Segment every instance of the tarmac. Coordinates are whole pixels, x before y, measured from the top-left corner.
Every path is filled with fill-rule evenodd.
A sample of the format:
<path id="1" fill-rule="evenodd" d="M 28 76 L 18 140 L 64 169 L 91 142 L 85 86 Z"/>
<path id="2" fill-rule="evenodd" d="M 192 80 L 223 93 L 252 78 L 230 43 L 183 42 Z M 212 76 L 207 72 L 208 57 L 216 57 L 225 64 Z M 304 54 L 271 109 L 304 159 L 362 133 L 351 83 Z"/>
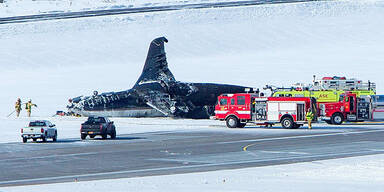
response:
<path id="1" fill-rule="evenodd" d="M 22 185 L 93 180 L 103 179 L 124 178 L 197 172 L 255 167 L 340 158 L 384 153 L 384 130 L 380 126 L 362 125 L 358 124 L 339 128 L 335 127 L 323 127 L 310 130 L 305 128 L 292 130 L 279 128 L 268 128 L 248 127 L 244 129 L 229 129 L 225 131 L 212 129 L 205 131 L 198 130 L 184 131 L 151 132 L 147 133 L 120 135 L 115 140 L 89 139 L 83 141 L 78 138 L 59 140 L 55 143 L 51 142 L 8 143 L 0 144 L 0 187 Z"/>

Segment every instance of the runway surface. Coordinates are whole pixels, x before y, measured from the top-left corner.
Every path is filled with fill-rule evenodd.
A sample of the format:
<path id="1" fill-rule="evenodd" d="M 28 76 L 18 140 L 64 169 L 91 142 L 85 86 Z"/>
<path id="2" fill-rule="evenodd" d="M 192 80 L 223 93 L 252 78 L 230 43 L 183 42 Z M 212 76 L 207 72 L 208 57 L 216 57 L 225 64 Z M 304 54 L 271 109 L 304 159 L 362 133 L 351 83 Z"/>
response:
<path id="1" fill-rule="evenodd" d="M 266 4 L 296 3 L 300 2 L 321 1 L 325 0 L 253 0 L 251 1 L 242 1 L 226 2 L 210 3 L 188 4 L 177 5 L 145 7 L 133 8 L 110 9 L 104 10 L 85 11 L 77 12 L 70 12 L 54 13 L 34 15 L 19 16 L 0 18 L 0 24 L 20 23 L 29 22 L 64 19 L 78 18 L 100 16 L 127 14 L 140 13 L 155 12 L 170 11 L 188 9 L 218 8 L 233 7 L 246 6 L 250 6 Z"/>
<path id="2" fill-rule="evenodd" d="M 283 164 L 375 154 L 384 153 L 384 129 L 366 125 L 355 125 L 350 128 L 325 128 L 309 130 L 305 129 L 291 130 L 276 128 L 257 128 L 218 130 L 213 127 L 206 131 L 189 131 L 157 132 L 123 135 L 118 135 L 117 140 L 88 139 L 84 141 L 77 139 L 70 139 L 60 140 L 56 143 L 29 142 L 25 144 L 21 143 L 10 143 L 0 144 L 0 187 L 6 186 L 63 182 L 118 178 L 125 178 L 143 176 L 162 175 L 253 167 Z"/>

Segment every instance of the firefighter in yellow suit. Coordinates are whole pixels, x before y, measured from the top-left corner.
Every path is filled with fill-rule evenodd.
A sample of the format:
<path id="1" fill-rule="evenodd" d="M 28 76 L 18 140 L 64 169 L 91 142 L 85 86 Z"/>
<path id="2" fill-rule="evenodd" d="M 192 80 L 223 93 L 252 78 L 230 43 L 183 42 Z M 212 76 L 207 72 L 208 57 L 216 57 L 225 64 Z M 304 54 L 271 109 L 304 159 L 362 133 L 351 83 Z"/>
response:
<path id="1" fill-rule="evenodd" d="M 308 124 L 308 128 L 311 129 L 312 127 L 311 123 L 314 117 L 314 115 L 311 109 L 309 107 L 307 114 L 306 112 L 306 117 Z"/>
<path id="2" fill-rule="evenodd" d="M 17 116 L 18 118 L 22 109 L 22 108 L 21 104 L 22 106 L 21 100 L 22 99 L 18 98 L 15 104 L 16 117 Z"/>
<path id="3" fill-rule="evenodd" d="M 26 104 L 25 110 L 26 108 L 28 116 L 29 118 L 31 115 L 32 106 L 37 107 L 37 105 L 32 103 L 32 102 L 30 99 Z"/>

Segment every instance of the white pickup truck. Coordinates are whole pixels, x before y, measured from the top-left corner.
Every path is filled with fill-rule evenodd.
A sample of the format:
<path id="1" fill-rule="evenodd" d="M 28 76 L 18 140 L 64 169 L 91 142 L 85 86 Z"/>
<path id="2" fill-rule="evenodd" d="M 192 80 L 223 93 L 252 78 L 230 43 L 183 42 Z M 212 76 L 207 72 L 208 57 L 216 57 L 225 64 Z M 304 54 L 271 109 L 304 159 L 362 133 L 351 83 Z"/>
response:
<path id="1" fill-rule="evenodd" d="M 43 143 L 44 141 L 45 143 L 48 138 L 52 138 L 55 143 L 57 139 L 57 130 L 54 124 L 53 125 L 50 121 L 44 120 L 38 120 L 36 121 L 31 121 L 27 127 L 21 129 L 21 136 L 23 140 L 23 143 L 26 143 L 28 139 L 33 139 L 31 140 L 36 141 L 38 139 L 42 139 Z"/>

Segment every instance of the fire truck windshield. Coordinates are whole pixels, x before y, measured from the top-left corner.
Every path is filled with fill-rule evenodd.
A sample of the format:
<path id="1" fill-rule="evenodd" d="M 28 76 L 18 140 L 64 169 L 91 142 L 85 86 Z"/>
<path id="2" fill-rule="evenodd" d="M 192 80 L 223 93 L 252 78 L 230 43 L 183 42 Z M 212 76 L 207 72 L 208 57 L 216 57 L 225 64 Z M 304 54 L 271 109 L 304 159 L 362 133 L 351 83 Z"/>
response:
<path id="1" fill-rule="evenodd" d="M 227 105 L 227 99 L 225 98 L 221 98 L 220 101 L 220 105 Z"/>

